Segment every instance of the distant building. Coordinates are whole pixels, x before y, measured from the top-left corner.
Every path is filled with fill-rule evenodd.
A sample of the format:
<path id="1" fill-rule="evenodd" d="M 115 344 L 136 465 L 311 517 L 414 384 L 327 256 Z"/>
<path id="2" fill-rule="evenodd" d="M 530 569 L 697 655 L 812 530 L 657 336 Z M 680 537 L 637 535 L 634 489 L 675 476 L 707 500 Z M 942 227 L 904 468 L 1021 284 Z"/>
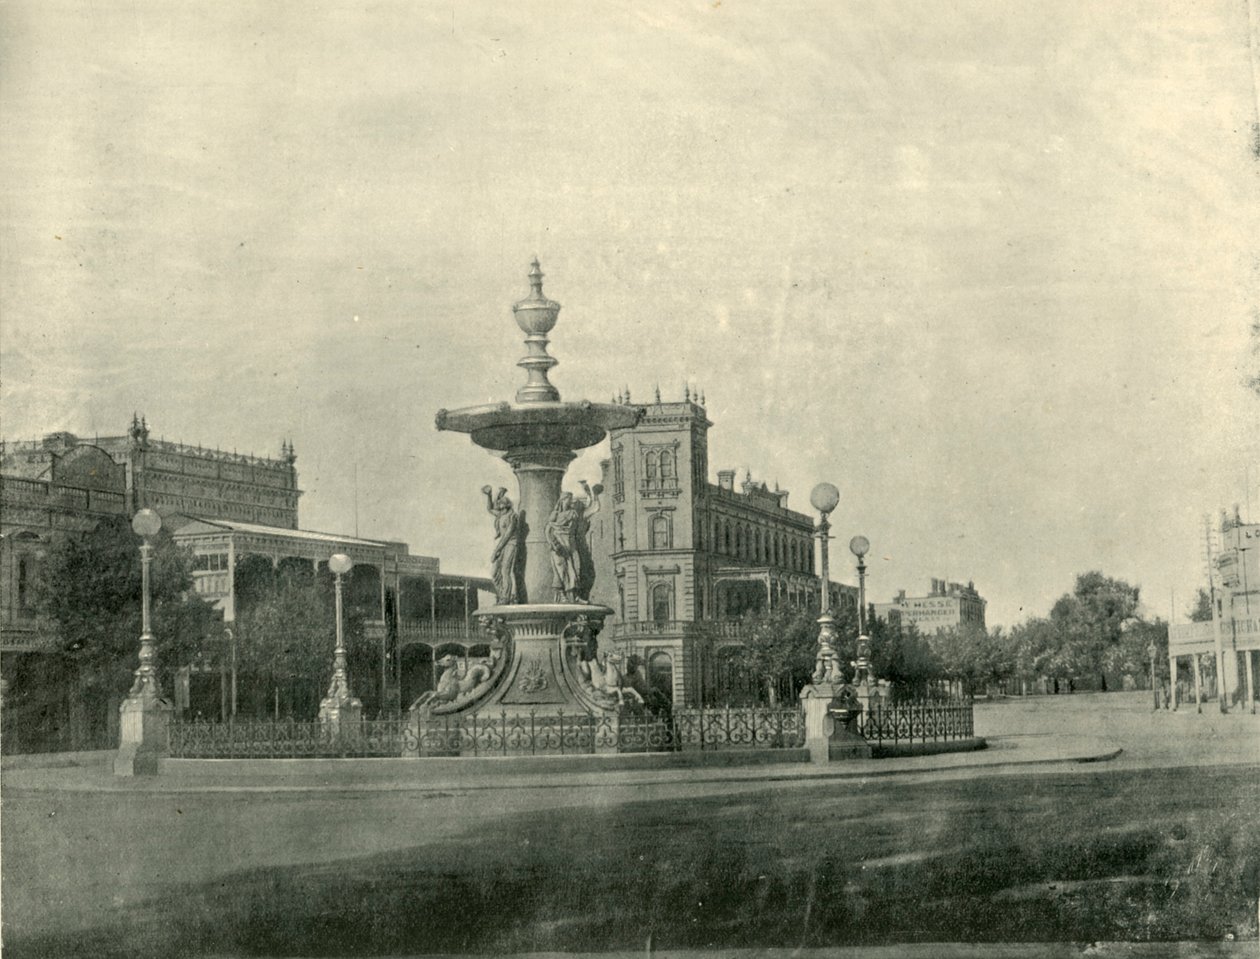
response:
<path id="1" fill-rule="evenodd" d="M 7 467 L 0 474 L 0 650 L 19 652 L 35 651 L 45 645 L 51 636 L 48 624 L 38 621 L 34 606 L 35 587 L 49 548 L 67 534 L 89 531 L 104 516 L 128 515 L 125 468 L 115 462 L 103 449 L 90 445 L 75 445 L 55 451 L 43 451 L 41 469 L 27 473 L 10 473 Z"/>
<path id="2" fill-rule="evenodd" d="M 1193 699 L 1195 687 L 1204 687 L 1202 656 L 1214 661 L 1219 646 L 1223 662 L 1221 690 L 1230 700 L 1255 703 L 1260 683 L 1260 524 L 1243 523 L 1236 510 L 1233 518 L 1222 512 L 1219 527 L 1220 549 L 1214 559 L 1213 617 L 1212 621 L 1169 625 L 1169 653 L 1172 695 L 1177 696 L 1178 679 Z"/>
<path id="3" fill-rule="evenodd" d="M 35 592 L 48 551 L 63 537 L 91 530 L 104 516 L 130 516 L 143 507 L 157 510 L 177 541 L 193 550 L 195 589 L 222 609 L 227 630 L 235 620 L 234 570 L 237 559 L 256 555 L 276 565 L 299 563 L 316 570 L 335 552 L 346 552 L 357 564 L 349 577 L 347 595 L 362 611 L 367 638 L 380 644 L 380 669 L 362 680 L 365 701 L 383 713 L 397 712 L 434 684 L 434 661 L 447 653 L 476 656 L 484 642 L 471 617 L 489 580 L 443 573 L 437 558 L 411 555 L 408 545 L 298 529 L 299 490 L 293 445 L 285 440 L 279 457 L 260 457 L 151 438 L 146 421 L 137 415 L 125 435 L 84 439 L 67 432 L 52 433 L 39 440 L 0 441 L 0 676 L 41 674 L 40 688 L 13 688 L 2 678 L 6 748 L 64 749 L 115 741 L 116 703 L 83 703 L 83 692 L 49 654 L 61 651 L 55 627 L 36 616 Z M 199 697 L 203 715 L 214 715 L 223 708 L 224 665 L 201 663 L 183 675 L 175 697 L 183 707 Z"/>
<path id="4" fill-rule="evenodd" d="M 650 682 L 680 705 L 708 701 L 739 672 L 740 645 L 735 621 L 743 614 L 786 604 L 817 608 L 820 587 L 815 568 L 812 517 L 788 508 L 788 493 L 746 476 L 737 489 L 734 470 L 719 470 L 717 484 L 709 482 L 708 433 L 710 426 L 702 398 L 687 391 L 682 401 L 649 403 L 638 426 L 610 432 L 611 456 L 603 465 L 603 489 L 591 522 L 591 548 L 597 574 L 592 600 L 614 609 L 609 628 L 614 638 L 644 660 Z M 857 606 L 857 589 L 832 583 L 832 607 Z M 702 639 L 696 622 L 729 622 L 723 642 Z"/>
<path id="5" fill-rule="evenodd" d="M 875 613 L 878 617 L 891 620 L 898 619 L 903 626 L 915 625 L 921 633 L 930 634 L 941 630 L 971 625 L 984 630 L 986 623 L 986 601 L 978 593 L 972 581 L 964 585 L 942 579 L 932 579 L 929 595 L 909 597 L 903 589 L 891 603 L 874 604 Z"/>
<path id="6" fill-rule="evenodd" d="M 205 515 L 281 527 L 298 528 L 298 497 L 295 449 L 288 441 L 282 443 L 280 457 L 261 457 L 152 438 L 145 418 L 135 417 L 125 435 L 98 437 L 89 442 L 69 432 L 52 433 L 39 440 L 0 441 L 0 474 L 38 480 L 46 478 L 54 463 L 79 446 L 91 446 L 103 451 L 124 468 L 128 512 L 151 507 L 165 518 L 183 515 Z"/>

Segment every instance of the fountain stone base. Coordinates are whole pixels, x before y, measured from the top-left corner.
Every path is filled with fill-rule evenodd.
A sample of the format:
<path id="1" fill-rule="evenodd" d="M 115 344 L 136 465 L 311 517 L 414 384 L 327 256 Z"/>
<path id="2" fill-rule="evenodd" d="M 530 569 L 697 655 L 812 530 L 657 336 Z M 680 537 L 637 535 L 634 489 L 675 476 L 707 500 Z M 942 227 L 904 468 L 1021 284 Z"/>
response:
<path id="1" fill-rule="evenodd" d="M 495 640 L 495 661 L 470 667 L 463 680 L 467 688 L 449 685 L 453 698 L 444 698 L 441 680 L 437 693 L 417 701 L 408 712 L 410 732 L 403 755 L 465 755 L 484 749 L 485 743 L 472 744 L 480 728 L 496 744 L 502 746 L 497 729 L 529 730 L 529 752 L 534 753 L 551 740 L 536 733 L 541 728 L 569 729 L 571 736 L 555 743 L 557 752 L 616 752 L 620 712 L 624 703 L 643 701 L 622 673 L 619 652 L 601 652 L 596 639 L 606 617 L 613 613 L 608 607 L 581 603 L 502 605 L 482 608 L 475 613 Z M 477 668 L 488 669 L 490 675 L 475 674 Z"/>

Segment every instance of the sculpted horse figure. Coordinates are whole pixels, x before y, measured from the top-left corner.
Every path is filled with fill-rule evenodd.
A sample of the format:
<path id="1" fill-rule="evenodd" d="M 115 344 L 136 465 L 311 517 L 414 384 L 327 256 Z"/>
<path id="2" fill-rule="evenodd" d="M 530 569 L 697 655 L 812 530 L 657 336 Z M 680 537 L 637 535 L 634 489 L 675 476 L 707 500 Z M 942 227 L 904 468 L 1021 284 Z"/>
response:
<path id="1" fill-rule="evenodd" d="M 490 664 L 481 658 L 467 662 L 456 656 L 448 653 L 437 660 L 437 665 L 443 669 L 438 680 L 436 689 L 423 693 L 410 708 L 441 705 L 452 703 L 489 679 L 492 673 Z"/>
<path id="2" fill-rule="evenodd" d="M 627 682 L 621 667 L 623 656 L 620 651 L 614 650 L 606 654 L 603 665 L 597 656 L 581 662 L 579 668 L 585 678 L 589 680 L 592 687 L 596 692 L 611 697 L 615 696 L 619 706 L 624 705 L 627 693 L 642 705 L 644 699 L 637 690 Z"/>

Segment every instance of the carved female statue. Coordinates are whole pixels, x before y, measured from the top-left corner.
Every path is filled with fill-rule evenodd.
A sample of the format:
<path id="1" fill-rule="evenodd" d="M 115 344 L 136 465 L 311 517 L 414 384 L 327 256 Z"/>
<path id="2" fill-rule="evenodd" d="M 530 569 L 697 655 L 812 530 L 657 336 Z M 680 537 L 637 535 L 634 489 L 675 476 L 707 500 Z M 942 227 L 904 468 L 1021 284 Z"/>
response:
<path id="1" fill-rule="evenodd" d="M 518 573 L 518 553 L 520 537 L 520 515 L 514 508 L 505 488 L 500 488 L 492 499 L 491 486 L 483 486 L 482 491 L 486 498 L 488 512 L 494 517 L 495 543 L 491 560 L 492 577 L 496 594 L 496 602 L 501 605 L 519 603 L 520 595 Z"/>
<path id="2" fill-rule="evenodd" d="M 590 517 L 600 510 L 598 495 L 602 491 L 602 487 L 596 487 L 594 493 L 587 481 L 581 481 L 581 485 L 586 495 L 585 499 L 573 498 L 573 506 L 577 514 L 574 526 L 574 536 L 578 557 L 578 571 L 576 597 L 583 602 L 589 602 L 591 593 L 595 580 L 595 570 L 589 537 L 590 529 Z"/>
<path id="3" fill-rule="evenodd" d="M 545 528 L 546 539 L 551 549 L 556 600 L 562 602 L 575 602 L 577 598 L 577 589 L 579 569 L 579 556 L 575 536 L 575 530 L 578 520 L 578 512 L 574 509 L 572 493 L 561 493 Z"/>

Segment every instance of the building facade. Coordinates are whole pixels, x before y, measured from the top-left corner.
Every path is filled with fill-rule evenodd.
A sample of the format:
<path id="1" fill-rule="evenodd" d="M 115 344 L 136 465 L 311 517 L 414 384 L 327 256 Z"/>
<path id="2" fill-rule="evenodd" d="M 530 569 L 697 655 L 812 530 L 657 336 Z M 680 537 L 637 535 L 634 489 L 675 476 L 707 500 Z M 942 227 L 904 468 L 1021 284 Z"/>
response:
<path id="1" fill-rule="evenodd" d="M 813 519 L 788 507 L 789 494 L 746 476 L 737 488 L 735 470 L 719 470 L 716 484 L 709 481 L 708 432 L 711 427 L 702 398 L 685 391 L 682 402 L 653 402 L 636 426 L 610 432 L 610 458 L 603 463 L 602 485 L 590 514 L 592 554 L 597 574 L 592 600 L 615 610 L 609 628 L 615 641 L 644 664 L 650 682 L 680 705 L 712 701 L 739 664 L 738 620 L 741 616 L 786 604 L 817 608 L 821 586 L 815 570 Z M 831 583 L 832 607 L 857 606 L 856 588 Z"/>
<path id="2" fill-rule="evenodd" d="M 52 433 L 39 440 L 0 441 L 0 474 L 36 480 L 47 479 L 53 464 L 81 445 L 103 450 L 124 472 L 128 511 L 132 513 L 143 508 L 155 509 L 170 525 L 182 516 L 209 516 L 279 527 L 298 528 L 298 502 L 302 491 L 297 487 L 296 456 L 291 442 L 283 441 L 280 457 L 260 457 L 153 438 L 144 418 L 136 416 L 126 434 L 85 440 L 69 432 Z"/>
<path id="3" fill-rule="evenodd" d="M 921 633 L 929 635 L 942 630 L 971 626 L 982 630 L 986 628 L 986 602 L 978 593 L 972 581 L 965 585 L 943 579 L 932 579 L 929 594 L 910 598 L 903 589 L 891 603 L 874 604 L 874 611 L 878 617 L 892 621 L 898 621 L 904 626 L 914 625 Z"/>
<path id="4" fill-rule="evenodd" d="M 62 537 L 90 531 L 104 516 L 130 516 L 143 507 L 158 511 L 177 542 L 193 551 L 195 589 L 223 612 L 226 635 L 231 636 L 235 619 L 234 575 L 237 561 L 253 556 L 277 566 L 296 563 L 318 571 L 335 551 L 349 554 L 355 562 L 346 593 L 361 611 L 366 636 L 379 646 L 380 664 L 365 680 L 377 712 L 394 713 L 435 684 L 435 661 L 445 654 L 478 655 L 485 642 L 471 618 L 488 583 L 486 579 L 442 573 L 438 558 L 411 555 L 407 544 L 299 530 L 298 521 L 299 490 L 293 445 L 285 440 L 276 459 L 153 439 L 143 418 L 136 416 L 126 434 L 87 440 L 62 431 L 34 440 L 0 442 L 0 687 L 7 749 L 96 748 L 100 737 L 115 743 L 116 703 L 83 703 L 83 691 L 55 653 L 62 651 L 55 628 L 37 615 L 36 594 L 45 558 Z M 200 663 L 185 672 L 175 698 L 186 706 L 200 687 L 204 715 L 214 715 L 226 705 L 224 663 Z M 6 679 L 36 675 L 37 682 Z M 219 710 L 205 704 L 211 699 L 220 700 Z"/>
<path id="5" fill-rule="evenodd" d="M 1211 589 L 1213 604 L 1212 621 L 1169 625 L 1169 656 L 1172 705 L 1176 705 L 1179 687 L 1189 689 L 1194 697 L 1200 697 L 1205 684 L 1202 658 L 1220 659 L 1218 687 L 1229 701 L 1245 703 L 1254 710 L 1260 685 L 1260 524 L 1243 523 L 1236 509 L 1233 517 L 1222 513 L 1218 529 L 1220 549 L 1213 558 Z"/>
<path id="6" fill-rule="evenodd" d="M 329 558 L 336 553 L 348 555 L 354 564 L 344 583 L 347 606 L 357 608 L 363 617 L 364 635 L 379 651 L 379 667 L 369 676 L 351 676 L 372 713 L 393 714 L 408 707 L 422 692 L 435 688 L 435 661 L 450 652 L 462 658 L 489 654 L 485 639 L 472 616 L 482 602 L 493 602 L 493 586 L 489 579 L 442 573 L 437 557 L 412 555 L 406 543 L 224 520 L 187 517 L 174 534 L 175 542 L 192 550 L 195 591 L 222 611 L 228 638 L 235 641 L 237 571 L 242 560 L 255 557 L 276 570 L 327 571 Z M 229 665 L 219 663 L 204 683 L 217 684 L 220 712 L 231 713 L 230 686 L 224 682 Z"/>

